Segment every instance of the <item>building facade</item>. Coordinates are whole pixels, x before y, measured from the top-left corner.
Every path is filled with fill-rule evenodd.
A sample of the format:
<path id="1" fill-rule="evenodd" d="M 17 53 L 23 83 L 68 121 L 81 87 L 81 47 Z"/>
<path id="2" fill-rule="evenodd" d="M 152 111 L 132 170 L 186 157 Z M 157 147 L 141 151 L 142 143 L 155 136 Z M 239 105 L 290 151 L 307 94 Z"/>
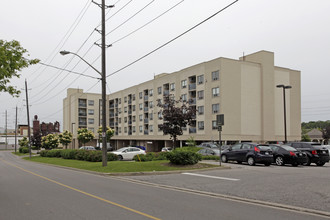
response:
<path id="1" fill-rule="evenodd" d="M 170 74 L 165 73 L 155 76 L 153 80 L 107 95 L 107 124 L 115 130 L 115 134 L 110 143 L 116 148 L 132 145 L 145 147 L 150 151 L 159 151 L 161 147 L 173 145 L 168 135 L 164 136 L 162 131 L 157 128 L 162 121 L 158 114 L 157 100 L 168 94 L 173 94 L 176 100 L 180 98 L 192 101 L 191 105 L 195 106 L 197 110 L 196 120 L 192 125 L 184 129 L 183 135 L 179 137 L 180 145 L 185 145 L 186 140 L 192 137 L 198 142 L 211 141 L 218 141 L 219 135 L 217 128 L 216 116 L 223 113 L 225 123 L 222 129 L 222 140 L 228 144 L 247 141 L 259 142 L 278 141 L 284 140 L 284 125 L 283 90 L 275 87 L 279 84 L 290 85 L 291 89 L 286 90 L 287 141 L 301 140 L 301 96 L 300 71 L 274 66 L 274 53 L 266 51 L 260 51 L 235 60 L 221 57 L 210 61 L 198 64 Z M 84 93 L 82 89 L 68 89 L 67 96 L 63 102 L 63 128 L 73 132 L 75 137 L 77 129 L 82 127 L 90 129 L 97 135 L 97 130 L 101 123 L 101 94 Z"/>

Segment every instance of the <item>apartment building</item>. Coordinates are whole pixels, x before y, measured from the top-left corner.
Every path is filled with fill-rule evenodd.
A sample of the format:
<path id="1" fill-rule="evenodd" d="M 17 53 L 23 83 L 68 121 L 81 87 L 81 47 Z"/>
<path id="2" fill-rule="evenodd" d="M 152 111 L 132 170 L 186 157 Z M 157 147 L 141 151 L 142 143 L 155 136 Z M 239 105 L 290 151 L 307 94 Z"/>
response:
<path id="1" fill-rule="evenodd" d="M 212 141 L 217 141 L 219 137 L 216 119 L 217 114 L 224 114 L 225 123 L 222 129 L 222 140 L 228 144 L 247 141 L 261 142 L 284 140 L 284 124 L 283 91 L 275 86 L 279 84 L 290 85 L 291 89 L 286 90 L 286 111 L 287 137 L 288 141 L 300 140 L 301 128 L 301 96 L 300 71 L 274 66 L 274 53 L 266 51 L 261 51 L 247 55 L 236 60 L 221 57 L 213 60 L 198 64 L 170 74 L 166 73 L 156 75 L 154 79 L 126 89 L 107 95 L 107 124 L 115 130 L 115 134 L 111 141 L 112 145 L 118 148 L 130 145 L 143 146 L 149 151 L 158 151 L 165 146 L 171 146 L 172 142 L 168 136 L 164 136 L 162 131 L 157 126 L 163 122 L 158 113 L 157 100 L 168 94 L 173 94 L 178 99 L 192 100 L 191 104 L 197 109 L 196 119 L 192 125 L 184 129 L 183 135 L 179 137 L 179 145 L 185 145 L 187 139 L 193 137 L 197 142 Z M 84 93 L 82 89 L 68 89 L 67 96 L 63 102 L 63 129 L 73 131 L 76 138 L 76 129 L 84 127 L 90 129 L 97 135 L 97 130 L 102 119 L 101 108 L 101 94 Z"/>

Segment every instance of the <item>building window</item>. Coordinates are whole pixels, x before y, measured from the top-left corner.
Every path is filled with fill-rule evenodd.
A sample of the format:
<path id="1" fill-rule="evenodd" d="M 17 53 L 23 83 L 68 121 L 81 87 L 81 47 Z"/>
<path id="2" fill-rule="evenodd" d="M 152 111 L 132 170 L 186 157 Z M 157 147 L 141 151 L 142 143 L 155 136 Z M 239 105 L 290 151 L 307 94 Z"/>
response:
<path id="1" fill-rule="evenodd" d="M 118 99 L 118 104 L 121 104 L 121 98 Z"/>
<path id="2" fill-rule="evenodd" d="M 215 71 L 213 71 L 212 74 L 212 79 L 213 81 L 218 80 L 219 80 L 219 70 Z"/>
<path id="3" fill-rule="evenodd" d="M 136 122 L 136 116 L 132 116 L 132 121 L 135 122 Z"/>
<path id="4" fill-rule="evenodd" d="M 121 118 L 119 118 L 118 121 L 118 123 L 121 123 Z"/>
<path id="5" fill-rule="evenodd" d="M 198 106 L 198 113 L 199 115 L 203 115 L 204 113 L 204 106 Z"/>
<path id="6" fill-rule="evenodd" d="M 212 129 L 215 130 L 218 128 L 217 125 L 217 121 L 215 120 L 213 121 L 212 122 Z"/>
<path id="7" fill-rule="evenodd" d="M 181 86 L 182 88 L 186 88 L 187 86 L 187 80 L 182 80 L 181 82 Z"/>
<path id="8" fill-rule="evenodd" d="M 150 89 L 149 92 L 149 96 L 153 96 L 153 89 Z"/>
<path id="9" fill-rule="evenodd" d="M 215 87 L 217 88 L 212 88 L 212 96 L 215 97 L 219 96 L 219 87 Z"/>
<path id="10" fill-rule="evenodd" d="M 124 103 L 127 103 L 127 97 L 125 95 L 124 99 Z"/>
<path id="11" fill-rule="evenodd" d="M 160 111 L 158 114 L 158 119 L 161 120 L 162 120 L 162 113 Z"/>
<path id="12" fill-rule="evenodd" d="M 142 110 L 143 108 L 143 103 L 140 103 L 139 106 L 139 110 Z"/>
<path id="13" fill-rule="evenodd" d="M 204 91 L 202 90 L 200 91 L 198 91 L 197 94 L 198 99 L 203 99 L 204 97 Z"/>
<path id="14" fill-rule="evenodd" d="M 149 125 L 149 131 L 152 132 L 153 132 L 153 125 Z"/>
<path id="15" fill-rule="evenodd" d="M 162 93 L 162 87 L 158 87 L 157 90 L 159 95 L 160 94 Z"/>
<path id="16" fill-rule="evenodd" d="M 127 133 L 127 127 L 124 127 L 124 133 Z"/>
<path id="17" fill-rule="evenodd" d="M 118 128 L 119 132 L 120 134 L 121 132 L 121 127 Z"/>
<path id="18" fill-rule="evenodd" d="M 89 118 L 88 120 L 88 124 L 94 124 L 94 119 L 93 118 Z"/>
<path id="19" fill-rule="evenodd" d="M 220 110 L 219 107 L 220 109 L 219 104 L 212 104 L 212 112 L 215 113 L 221 112 L 218 110 Z"/>
<path id="20" fill-rule="evenodd" d="M 88 115 L 94 115 L 94 110 L 92 109 L 88 109 Z"/>
<path id="21" fill-rule="evenodd" d="M 173 91 L 175 90 L 175 83 L 171 83 L 170 86 L 170 90 Z"/>
<path id="22" fill-rule="evenodd" d="M 94 133 L 94 128 L 90 128 L 92 127 L 88 128 L 88 130 Z"/>
<path id="23" fill-rule="evenodd" d="M 135 111 L 135 105 L 132 105 L 132 111 Z"/>
<path id="24" fill-rule="evenodd" d="M 183 94 L 181 95 L 182 101 L 187 101 L 187 94 Z"/>
<path id="25" fill-rule="evenodd" d="M 204 80 L 204 76 L 202 75 L 198 76 L 197 75 L 197 80 L 198 84 L 203 84 Z"/>
<path id="26" fill-rule="evenodd" d="M 121 108 L 118 108 L 118 114 L 121 114 Z"/>
<path id="27" fill-rule="evenodd" d="M 151 114 L 153 113 L 149 114 L 149 120 L 153 120 L 153 114 Z"/>
<path id="28" fill-rule="evenodd" d="M 153 108 L 153 101 L 150 101 L 149 103 L 149 107 L 152 108 Z"/>
<path id="29" fill-rule="evenodd" d="M 124 107 L 124 113 L 127 113 L 127 107 Z"/>
<path id="30" fill-rule="evenodd" d="M 94 106 L 94 100 L 88 100 L 88 105 L 90 106 Z"/>
<path id="31" fill-rule="evenodd" d="M 127 123 L 127 117 L 124 117 L 124 123 Z"/>
<path id="32" fill-rule="evenodd" d="M 198 130 L 204 130 L 204 121 L 199 121 L 198 124 Z"/>
<path id="33" fill-rule="evenodd" d="M 141 92 L 139 92 L 139 99 L 142 99 L 143 95 L 143 93 Z"/>
<path id="34" fill-rule="evenodd" d="M 142 133 L 143 131 L 143 126 L 139 126 L 139 132 Z"/>
<path id="35" fill-rule="evenodd" d="M 136 127 L 134 125 L 132 128 L 133 133 L 137 132 L 136 131 Z"/>
<path id="36" fill-rule="evenodd" d="M 142 121 L 143 119 L 143 115 L 141 115 L 143 114 L 139 115 L 139 121 Z"/>

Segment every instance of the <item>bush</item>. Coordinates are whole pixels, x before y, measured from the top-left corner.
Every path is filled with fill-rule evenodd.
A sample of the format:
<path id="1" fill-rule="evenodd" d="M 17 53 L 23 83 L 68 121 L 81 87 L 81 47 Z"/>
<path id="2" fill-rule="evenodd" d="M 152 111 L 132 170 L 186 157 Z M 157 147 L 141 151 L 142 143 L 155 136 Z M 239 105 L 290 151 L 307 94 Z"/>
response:
<path id="1" fill-rule="evenodd" d="M 202 158 L 203 157 L 199 154 L 194 152 L 183 150 L 175 150 L 173 151 L 168 153 L 167 157 L 170 161 L 172 164 L 181 165 L 192 165 L 198 163 Z"/>
<path id="2" fill-rule="evenodd" d="M 85 160 L 92 162 L 101 162 L 102 160 L 102 151 L 87 151 L 86 154 L 86 158 Z"/>
<path id="3" fill-rule="evenodd" d="M 40 156 L 43 157 L 47 157 L 48 151 L 50 150 L 43 150 L 40 152 Z"/>
<path id="4" fill-rule="evenodd" d="M 137 155 L 134 156 L 133 159 L 134 160 L 138 162 L 142 161 L 140 162 L 152 161 L 154 157 L 153 155 L 154 154 L 150 152 L 145 155 L 141 154 Z"/>
<path id="5" fill-rule="evenodd" d="M 61 157 L 64 159 L 75 159 L 76 155 L 78 151 L 79 150 L 67 149 L 66 150 L 62 150 L 61 153 Z"/>
<path id="6" fill-rule="evenodd" d="M 63 150 L 51 150 L 47 151 L 46 157 L 61 157 L 61 151 Z"/>
<path id="7" fill-rule="evenodd" d="M 118 156 L 117 155 L 112 153 L 108 153 L 107 156 L 107 160 L 110 161 L 117 161 L 118 160 Z"/>
<path id="8" fill-rule="evenodd" d="M 192 146 L 192 147 L 187 146 L 189 147 L 175 148 L 174 152 L 175 151 L 184 151 L 195 152 L 195 153 L 199 151 L 201 148 L 199 147 Z"/>
<path id="9" fill-rule="evenodd" d="M 80 160 L 87 160 L 87 152 L 88 154 L 87 150 L 77 150 L 77 152 L 75 156 L 75 159 Z"/>
<path id="10" fill-rule="evenodd" d="M 20 147 L 19 149 L 19 153 L 23 153 L 24 154 L 29 153 L 29 148 L 27 147 Z"/>

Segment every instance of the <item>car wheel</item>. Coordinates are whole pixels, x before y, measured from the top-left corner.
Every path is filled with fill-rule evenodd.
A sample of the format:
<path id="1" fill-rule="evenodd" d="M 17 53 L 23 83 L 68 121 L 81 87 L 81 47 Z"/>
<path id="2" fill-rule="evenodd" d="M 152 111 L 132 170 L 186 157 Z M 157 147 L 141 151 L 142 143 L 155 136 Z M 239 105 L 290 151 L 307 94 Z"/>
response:
<path id="1" fill-rule="evenodd" d="M 123 160 L 123 156 L 122 155 L 118 155 L 118 160 L 122 161 Z"/>
<path id="2" fill-rule="evenodd" d="M 283 157 L 279 156 L 277 156 L 275 160 L 276 165 L 281 166 L 285 165 L 284 164 L 284 162 Z"/>
<path id="3" fill-rule="evenodd" d="M 222 155 L 221 157 L 221 161 L 225 163 L 227 163 L 227 156 L 226 155 Z"/>
<path id="4" fill-rule="evenodd" d="M 306 163 L 303 163 L 304 166 L 309 166 L 311 163 L 311 161 L 309 157 L 307 157 L 307 159 Z"/>
<path id="5" fill-rule="evenodd" d="M 317 162 L 316 164 L 317 166 L 321 166 L 325 165 L 325 162 Z"/>
<path id="6" fill-rule="evenodd" d="M 253 157 L 248 157 L 247 162 L 250 166 L 254 166 L 255 165 L 255 161 Z"/>
<path id="7" fill-rule="evenodd" d="M 272 165 L 270 164 L 272 163 L 266 163 L 263 165 L 268 166 Z"/>

